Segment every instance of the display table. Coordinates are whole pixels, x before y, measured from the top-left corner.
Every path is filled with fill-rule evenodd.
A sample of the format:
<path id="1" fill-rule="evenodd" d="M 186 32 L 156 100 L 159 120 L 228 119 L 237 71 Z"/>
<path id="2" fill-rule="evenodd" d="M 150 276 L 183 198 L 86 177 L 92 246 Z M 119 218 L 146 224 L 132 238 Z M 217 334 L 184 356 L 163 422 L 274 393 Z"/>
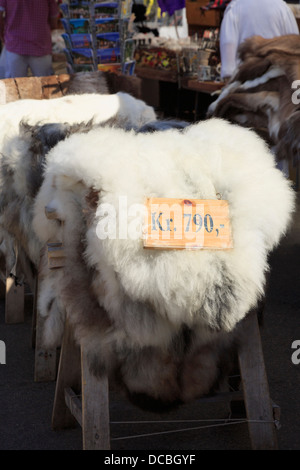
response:
<path id="1" fill-rule="evenodd" d="M 198 92 L 210 94 L 223 88 L 225 84 L 224 82 L 214 81 L 199 81 L 195 79 L 190 79 L 186 80 L 182 80 L 182 87 Z"/>
<path id="2" fill-rule="evenodd" d="M 212 99 L 210 95 L 224 87 L 225 83 L 217 81 L 206 81 L 201 82 L 194 78 L 180 75 L 173 70 L 161 70 L 156 68 L 136 66 L 135 71 L 135 75 L 142 80 L 143 99 L 149 104 L 162 111 L 165 117 L 175 116 L 175 117 L 194 121 L 205 118 L 205 110 L 209 105 Z M 187 101 L 191 102 L 189 106 L 193 108 L 192 115 L 188 117 L 183 108 L 187 105 Z"/>
<path id="3" fill-rule="evenodd" d="M 194 78 L 184 77 L 180 79 L 180 87 L 185 90 L 194 93 L 194 122 L 206 118 L 206 112 L 209 105 L 214 100 L 213 93 L 219 91 L 225 86 L 225 82 L 213 81 L 199 81 Z"/>
<path id="4" fill-rule="evenodd" d="M 176 71 L 161 70 L 156 68 L 146 67 L 140 66 L 136 66 L 135 69 L 135 73 L 137 77 L 141 78 L 154 80 L 175 83 L 177 83 L 178 79 L 178 75 Z"/>

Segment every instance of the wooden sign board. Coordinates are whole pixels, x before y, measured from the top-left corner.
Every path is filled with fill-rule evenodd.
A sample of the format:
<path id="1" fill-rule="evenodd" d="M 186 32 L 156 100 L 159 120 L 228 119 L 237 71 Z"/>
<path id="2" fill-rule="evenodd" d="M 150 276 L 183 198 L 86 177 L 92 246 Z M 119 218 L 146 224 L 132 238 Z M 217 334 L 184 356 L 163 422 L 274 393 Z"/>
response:
<path id="1" fill-rule="evenodd" d="M 147 208 L 146 215 L 144 235 L 144 248 L 163 249 L 202 249 L 225 250 L 233 247 L 228 201 L 224 200 L 206 200 L 186 199 L 164 198 L 147 198 L 146 205 Z"/>
<path id="2" fill-rule="evenodd" d="M 54 269 L 64 267 L 65 263 L 65 258 L 63 244 L 60 242 L 56 242 L 50 243 L 51 242 L 47 243 L 48 259 L 48 265 L 50 269 Z"/>

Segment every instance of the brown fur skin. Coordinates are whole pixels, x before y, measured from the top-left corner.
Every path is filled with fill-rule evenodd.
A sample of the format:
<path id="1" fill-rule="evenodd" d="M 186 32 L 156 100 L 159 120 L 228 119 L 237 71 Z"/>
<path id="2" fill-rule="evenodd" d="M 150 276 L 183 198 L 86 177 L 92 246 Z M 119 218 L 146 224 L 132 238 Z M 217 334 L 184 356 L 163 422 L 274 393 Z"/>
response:
<path id="1" fill-rule="evenodd" d="M 300 126 L 300 110 L 294 113 L 290 116 L 288 120 L 283 122 L 280 128 L 278 136 L 278 142 L 276 148 L 276 153 L 281 156 L 282 159 L 289 159 L 294 165 L 299 160 L 300 146 L 299 132 Z"/>
<path id="2" fill-rule="evenodd" d="M 274 146 L 277 160 L 287 159 L 293 162 L 299 157 L 298 151 L 300 139 L 297 129 L 297 116 L 300 109 L 300 105 L 292 102 L 292 83 L 300 78 L 300 35 L 288 35 L 270 39 L 265 39 L 259 36 L 255 36 L 246 40 L 240 45 L 238 53 L 241 62 L 237 70 L 223 90 L 212 111 L 208 111 L 207 117 L 220 117 L 247 127 L 251 127 L 271 145 Z M 274 68 L 282 73 L 275 77 L 270 76 L 266 82 L 257 83 L 257 79 L 262 78 Z M 246 90 L 242 85 L 254 81 Z M 231 90 L 226 97 L 226 89 Z M 224 98 L 221 97 L 225 91 Z"/>
<path id="3" fill-rule="evenodd" d="M 254 36 L 245 40 L 239 47 L 238 55 L 243 62 L 251 56 L 266 58 L 264 57 L 269 56 L 274 53 L 280 54 L 284 54 L 288 56 L 300 55 L 300 44 L 299 35 L 287 35 L 268 39 L 266 39 L 260 36 Z"/>

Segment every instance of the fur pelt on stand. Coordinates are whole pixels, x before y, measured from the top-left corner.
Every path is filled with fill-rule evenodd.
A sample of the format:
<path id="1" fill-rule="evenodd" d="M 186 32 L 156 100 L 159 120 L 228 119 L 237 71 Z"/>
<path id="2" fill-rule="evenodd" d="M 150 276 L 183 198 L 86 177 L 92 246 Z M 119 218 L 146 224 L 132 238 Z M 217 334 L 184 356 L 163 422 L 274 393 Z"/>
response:
<path id="1" fill-rule="evenodd" d="M 156 119 L 155 113 L 152 107 L 147 105 L 144 101 L 138 100 L 126 93 L 120 92 L 114 94 L 102 94 L 90 93 L 78 95 L 70 95 L 49 100 L 47 99 L 42 100 L 26 99 L 16 101 L 0 106 L 0 117 L 1 121 L 0 136 L 0 143 L 2 147 L 3 138 L 12 136 L 17 134 L 19 129 L 19 123 L 24 120 L 30 125 L 49 123 L 66 123 L 70 124 L 87 122 L 93 119 L 94 123 L 102 123 L 109 120 L 115 120 L 119 125 L 124 122 L 130 128 L 138 128 L 147 123 Z"/>
<path id="2" fill-rule="evenodd" d="M 115 129 L 92 130 L 86 134 L 74 134 L 48 152 L 44 181 L 35 202 L 33 226 L 42 244 L 51 236 L 63 241 L 66 261 L 58 282 L 54 281 L 48 293 L 48 302 L 55 294 L 64 305 L 69 322 L 73 325 L 77 341 L 87 350 L 93 374 L 100 374 L 105 371 L 127 390 L 130 397 L 137 403 L 162 403 L 166 405 L 189 400 L 209 392 L 218 378 L 222 361 L 228 353 L 239 323 L 263 296 L 268 253 L 277 245 L 287 229 L 294 206 L 294 195 L 289 183 L 275 167 L 274 158 L 262 140 L 253 132 L 217 119 L 213 119 L 180 130 L 172 129 L 161 132 L 141 134 Z M 234 247 L 226 251 L 197 250 L 193 251 L 147 251 L 141 244 L 143 213 L 128 216 L 128 223 L 138 219 L 138 237 L 134 239 L 120 237 L 101 239 L 97 236 L 103 204 L 110 204 L 115 207 L 118 227 L 120 196 L 127 198 L 128 209 L 132 204 L 143 204 L 146 196 L 206 199 L 217 199 L 217 192 L 229 201 Z M 51 318 L 51 310 L 43 310 L 47 316 L 45 342 L 55 342 L 62 332 L 63 320 Z M 61 224 L 45 218 L 45 206 L 58 214 Z"/>
<path id="3" fill-rule="evenodd" d="M 0 129 L 0 225 L 1 237 L 7 241 L 1 245 L 1 256 L 7 259 L 2 263 L 10 272 L 16 261 L 15 245 L 8 237 L 13 236 L 18 245 L 19 257 L 24 261 L 25 257 L 21 255 L 21 250 L 25 250 L 26 255 L 33 266 L 38 266 L 40 246 L 31 228 L 32 206 L 34 198 L 41 184 L 45 153 L 58 141 L 75 132 L 90 130 L 92 126 L 109 125 L 131 129 L 136 129 L 156 119 L 154 110 L 144 102 L 136 99 L 125 93 L 120 93 L 112 95 L 89 94 L 75 95 L 49 100 L 21 100 L 0 106 L 0 115 L 2 122 Z M 32 288 L 32 277 L 31 270 L 22 263 L 16 274 L 19 282 L 23 281 L 25 270 L 27 273 L 27 280 Z M 44 123 L 61 123 L 60 127 L 56 124 L 48 125 L 47 132 L 29 127 Z M 5 279 L 6 273 L 1 275 Z"/>
<path id="4" fill-rule="evenodd" d="M 299 158 L 300 144 L 299 128 L 300 124 L 300 107 L 299 90 L 300 66 L 300 35 L 288 35 L 269 39 L 265 39 L 259 36 L 255 36 L 246 40 L 240 45 L 238 53 L 241 62 L 232 78 L 222 90 L 217 100 L 210 105 L 207 117 L 219 117 L 241 125 L 255 129 L 259 134 L 263 135 L 265 139 L 274 149 L 277 160 L 288 160 L 295 163 Z"/>

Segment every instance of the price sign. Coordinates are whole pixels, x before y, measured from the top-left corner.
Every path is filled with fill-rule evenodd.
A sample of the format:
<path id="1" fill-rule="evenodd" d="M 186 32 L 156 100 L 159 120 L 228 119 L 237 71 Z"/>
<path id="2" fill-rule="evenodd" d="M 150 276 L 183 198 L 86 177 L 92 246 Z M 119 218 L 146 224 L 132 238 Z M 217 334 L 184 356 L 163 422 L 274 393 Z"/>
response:
<path id="1" fill-rule="evenodd" d="M 233 247 L 228 201 L 224 200 L 207 200 L 185 199 L 163 198 L 147 198 L 146 205 L 147 209 L 146 214 L 144 234 L 144 248 L 163 249 L 211 249 L 222 250 L 229 249 Z"/>

